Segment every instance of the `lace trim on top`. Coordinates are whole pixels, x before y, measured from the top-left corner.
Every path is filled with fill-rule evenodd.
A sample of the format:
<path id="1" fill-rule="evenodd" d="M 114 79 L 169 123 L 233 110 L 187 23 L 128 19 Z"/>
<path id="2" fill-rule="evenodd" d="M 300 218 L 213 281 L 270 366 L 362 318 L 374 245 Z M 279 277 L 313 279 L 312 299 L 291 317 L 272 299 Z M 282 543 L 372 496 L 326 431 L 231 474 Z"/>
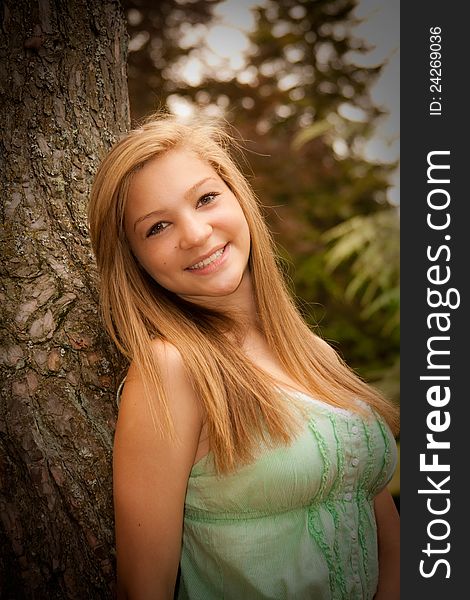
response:
<path id="1" fill-rule="evenodd" d="M 320 506 L 315 500 L 308 506 L 307 516 L 308 530 L 316 542 L 323 556 L 328 567 L 329 577 L 329 584 L 332 595 L 332 598 L 346 598 L 346 587 L 337 544 L 337 536 L 335 535 L 335 541 L 332 550 L 327 542 L 324 530 L 321 524 L 320 513 Z M 323 464 L 320 487 L 317 495 L 322 498 L 328 481 L 328 475 L 331 465 L 328 455 L 327 446 L 326 442 L 316 426 L 314 418 L 307 423 L 310 429 L 316 438 Z M 339 516 L 333 502 L 327 500 L 323 505 L 330 513 L 332 517 L 336 532 L 339 527 Z M 334 483 L 336 488 L 337 482 Z"/>

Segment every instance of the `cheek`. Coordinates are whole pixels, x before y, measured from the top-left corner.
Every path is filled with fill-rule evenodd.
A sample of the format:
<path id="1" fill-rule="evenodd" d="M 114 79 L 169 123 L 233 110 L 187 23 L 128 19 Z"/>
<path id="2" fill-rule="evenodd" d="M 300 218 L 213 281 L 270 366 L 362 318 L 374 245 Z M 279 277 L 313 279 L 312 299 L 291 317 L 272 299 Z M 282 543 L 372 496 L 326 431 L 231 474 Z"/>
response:
<path id="1" fill-rule="evenodd" d="M 245 234 L 249 236 L 249 227 L 244 213 L 238 201 L 234 197 L 234 203 L 231 209 L 231 221 L 233 224 L 234 228 L 240 232 L 244 232 Z"/>
<path id="2" fill-rule="evenodd" d="M 160 251 L 158 252 L 152 248 L 150 243 L 144 252 L 141 248 L 138 255 L 135 255 L 139 263 L 142 267 L 152 278 L 157 279 L 166 273 L 171 266 L 171 261 L 169 256 L 163 255 Z"/>

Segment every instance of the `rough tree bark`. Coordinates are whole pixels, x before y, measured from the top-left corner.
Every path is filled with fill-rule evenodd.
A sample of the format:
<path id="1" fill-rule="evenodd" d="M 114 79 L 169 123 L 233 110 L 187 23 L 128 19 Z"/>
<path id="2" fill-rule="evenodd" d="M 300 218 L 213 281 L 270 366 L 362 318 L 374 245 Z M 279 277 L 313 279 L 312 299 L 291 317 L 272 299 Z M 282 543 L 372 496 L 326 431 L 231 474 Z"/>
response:
<path id="1" fill-rule="evenodd" d="M 2 106 L 1 177 L 3 280 L 1 289 L 2 317 L 0 436 L 0 597 L 6 599 L 37 598 L 109 598 L 114 596 L 114 562 L 111 463 L 112 439 L 116 413 L 114 394 L 123 366 L 104 334 L 97 312 L 96 279 L 86 225 L 86 208 L 90 184 L 101 155 L 129 124 L 126 67 L 127 38 L 124 19 L 117 0 L 8 0 L 0 5 L 0 94 Z"/>

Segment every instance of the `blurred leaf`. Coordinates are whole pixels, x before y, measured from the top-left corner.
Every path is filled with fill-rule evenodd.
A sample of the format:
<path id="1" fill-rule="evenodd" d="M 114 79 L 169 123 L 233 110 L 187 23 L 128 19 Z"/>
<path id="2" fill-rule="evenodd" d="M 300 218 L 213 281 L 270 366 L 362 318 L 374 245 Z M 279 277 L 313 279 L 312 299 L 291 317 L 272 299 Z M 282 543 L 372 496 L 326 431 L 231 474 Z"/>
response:
<path id="1" fill-rule="evenodd" d="M 332 124 L 325 120 L 321 120 L 323 121 L 316 122 L 312 125 L 307 127 L 294 136 L 292 144 L 292 148 L 296 150 L 300 149 L 304 144 L 322 135 L 326 132 L 332 128 Z"/>
<path id="2" fill-rule="evenodd" d="M 362 215 L 354 217 L 327 231 L 323 236 L 323 240 L 334 243 L 325 255 L 327 269 L 333 272 L 342 262 L 350 261 L 352 276 L 345 293 L 348 300 L 352 300 L 356 296 L 360 296 L 361 301 L 365 308 L 363 315 L 368 318 L 378 310 L 387 306 L 393 306 L 398 307 L 399 257 L 399 222 L 396 208 L 389 208 L 371 215 Z"/>

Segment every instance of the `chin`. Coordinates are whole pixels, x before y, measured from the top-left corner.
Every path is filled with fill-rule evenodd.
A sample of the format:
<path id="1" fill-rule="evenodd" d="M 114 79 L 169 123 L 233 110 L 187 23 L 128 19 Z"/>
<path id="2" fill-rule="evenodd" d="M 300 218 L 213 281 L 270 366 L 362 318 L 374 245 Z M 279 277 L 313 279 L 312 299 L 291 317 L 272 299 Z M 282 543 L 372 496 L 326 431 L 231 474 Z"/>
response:
<path id="1" fill-rule="evenodd" d="M 214 298 L 230 296 L 231 295 L 235 292 L 238 286 L 234 286 L 232 287 L 223 288 L 212 291 L 211 291 L 206 294 L 205 295 L 209 297 L 214 297 Z"/>
<path id="2" fill-rule="evenodd" d="M 232 278 L 227 281 L 221 282 L 218 285 L 214 283 L 213 290 L 213 296 L 224 296 L 229 295 L 235 292 L 239 287 L 243 279 L 243 273 L 242 275 Z"/>
<path id="3" fill-rule="evenodd" d="M 221 297 L 228 296 L 232 294 L 238 289 L 239 283 L 231 285 L 215 286 L 210 289 L 206 291 L 201 291 L 200 294 L 201 296 L 214 297 Z"/>
<path id="4" fill-rule="evenodd" d="M 194 298 L 194 299 L 203 297 L 212 298 L 222 298 L 230 295 L 236 292 L 242 280 L 242 276 L 238 277 L 232 279 L 218 282 L 213 282 L 209 285 L 205 286 L 201 286 L 197 289 L 186 290 L 186 292 L 178 295 L 186 296 L 188 298 Z"/>

